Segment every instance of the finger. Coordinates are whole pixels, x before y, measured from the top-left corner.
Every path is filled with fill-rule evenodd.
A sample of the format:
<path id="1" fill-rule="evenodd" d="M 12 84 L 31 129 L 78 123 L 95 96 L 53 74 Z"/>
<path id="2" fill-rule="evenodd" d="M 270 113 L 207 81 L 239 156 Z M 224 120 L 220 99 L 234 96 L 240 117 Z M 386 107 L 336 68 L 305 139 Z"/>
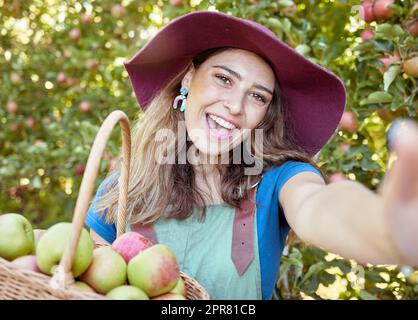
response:
<path id="1" fill-rule="evenodd" d="M 418 196 L 417 192 L 418 188 L 418 126 L 413 122 L 407 119 L 397 130 L 393 139 L 392 148 L 397 157 L 389 173 L 391 181 L 393 196 L 394 198 L 402 201 L 406 201 Z"/>

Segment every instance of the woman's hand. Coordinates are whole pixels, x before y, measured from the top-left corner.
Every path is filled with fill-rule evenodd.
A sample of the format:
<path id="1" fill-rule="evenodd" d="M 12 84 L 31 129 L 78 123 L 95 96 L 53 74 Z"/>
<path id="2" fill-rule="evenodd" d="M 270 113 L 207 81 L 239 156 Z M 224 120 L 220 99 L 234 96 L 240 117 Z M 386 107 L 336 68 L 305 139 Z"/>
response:
<path id="1" fill-rule="evenodd" d="M 390 236 L 401 260 L 406 264 L 414 267 L 418 267 L 418 125 L 410 119 L 401 123 L 394 134 L 391 143 L 392 149 L 396 156 L 396 159 L 391 167 L 387 172 L 383 183 L 379 192 L 382 196 L 385 207 L 385 213 L 389 226 Z"/>

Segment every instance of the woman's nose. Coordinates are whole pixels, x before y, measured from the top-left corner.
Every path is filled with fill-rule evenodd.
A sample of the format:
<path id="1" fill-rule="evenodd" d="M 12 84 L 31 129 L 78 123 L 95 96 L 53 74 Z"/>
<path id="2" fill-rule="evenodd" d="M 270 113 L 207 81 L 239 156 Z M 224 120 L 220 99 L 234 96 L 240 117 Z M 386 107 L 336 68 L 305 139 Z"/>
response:
<path id="1" fill-rule="evenodd" d="M 237 93 L 236 95 L 232 95 L 230 96 L 226 99 L 224 104 L 231 114 L 235 115 L 237 114 L 241 114 L 243 111 L 244 106 L 243 105 L 243 100 Z"/>

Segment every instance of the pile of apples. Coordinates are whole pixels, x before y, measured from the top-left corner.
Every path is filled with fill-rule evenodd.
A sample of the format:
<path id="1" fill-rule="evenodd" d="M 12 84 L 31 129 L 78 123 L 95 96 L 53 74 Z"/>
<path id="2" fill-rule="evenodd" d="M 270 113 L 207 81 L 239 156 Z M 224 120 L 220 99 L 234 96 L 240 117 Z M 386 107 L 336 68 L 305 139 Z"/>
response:
<path id="1" fill-rule="evenodd" d="M 81 234 L 71 270 L 75 280 L 75 286 L 81 290 L 98 293 L 106 296 L 111 299 L 126 300 L 186 300 L 186 286 L 180 275 L 180 269 L 174 253 L 169 247 L 161 244 L 154 244 L 142 235 L 135 232 L 128 232 L 116 239 L 111 246 L 100 246 L 96 248 L 87 230 L 83 229 Z M 73 224 L 65 222 L 58 223 L 45 230 L 33 229 L 31 224 L 24 216 L 14 213 L 0 214 L 0 257 L 9 261 L 16 267 L 30 270 L 48 275 L 52 275 L 60 260 L 69 241 Z"/>

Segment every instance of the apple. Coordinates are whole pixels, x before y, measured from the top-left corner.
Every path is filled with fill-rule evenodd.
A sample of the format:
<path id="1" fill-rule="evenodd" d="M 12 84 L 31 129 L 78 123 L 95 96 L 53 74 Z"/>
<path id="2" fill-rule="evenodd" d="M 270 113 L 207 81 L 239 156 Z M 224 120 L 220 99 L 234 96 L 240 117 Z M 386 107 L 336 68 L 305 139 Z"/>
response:
<path id="1" fill-rule="evenodd" d="M 167 293 L 160 295 L 153 298 L 151 299 L 154 300 L 187 300 L 183 295 L 176 293 Z"/>
<path id="2" fill-rule="evenodd" d="M 170 0 L 170 5 L 174 7 L 180 7 L 182 4 L 182 0 Z"/>
<path id="3" fill-rule="evenodd" d="M 360 14 L 360 18 L 365 21 L 370 23 L 371 22 L 375 20 L 375 17 L 373 11 L 373 2 L 370 0 L 366 0 L 361 4 L 362 8 L 362 12 Z"/>
<path id="4" fill-rule="evenodd" d="M 124 285 L 113 289 L 109 292 L 108 292 L 106 296 L 111 299 L 118 300 L 149 300 L 149 297 L 140 289 L 134 286 L 128 285 Z"/>
<path id="5" fill-rule="evenodd" d="M 30 128 L 31 128 L 31 129 L 35 127 L 36 123 L 36 120 L 31 116 L 29 116 L 26 121 L 26 125 Z"/>
<path id="6" fill-rule="evenodd" d="M 79 107 L 80 111 L 84 113 L 87 113 L 91 111 L 91 104 L 87 101 L 84 100 L 80 102 Z"/>
<path id="7" fill-rule="evenodd" d="M 339 148 L 343 153 L 347 153 L 349 150 L 351 146 L 351 143 L 347 142 L 345 142 L 340 144 L 339 143 Z"/>
<path id="8" fill-rule="evenodd" d="M 150 297 L 154 297 L 162 294 L 167 293 L 175 287 L 180 277 L 180 269 L 175 254 L 168 246 L 161 244 L 156 244 L 146 249 L 131 259 L 128 265 L 128 277 L 129 283 L 141 289 Z"/>
<path id="9" fill-rule="evenodd" d="M 34 245 L 34 238 L 33 229 L 29 221 L 22 215 L 14 213 L 7 213 L 0 216 L 0 257 L 10 261 L 22 256 L 28 255 L 32 253 Z"/>
<path id="10" fill-rule="evenodd" d="M 341 119 L 339 124 L 341 129 L 350 133 L 353 133 L 357 131 L 358 127 L 358 123 L 356 114 L 352 111 L 344 111 L 344 112 Z"/>
<path id="11" fill-rule="evenodd" d="M 179 294 L 186 298 L 187 294 L 187 291 L 186 286 L 184 280 L 180 277 L 176 285 L 176 286 L 169 292 L 175 294 Z"/>
<path id="12" fill-rule="evenodd" d="M 386 58 L 381 58 L 377 60 L 384 64 L 383 65 L 380 69 L 381 72 L 383 73 L 394 63 L 398 62 L 400 59 L 400 57 L 398 53 L 396 52 L 392 54 L 390 54 L 386 53 Z"/>
<path id="13" fill-rule="evenodd" d="M 93 258 L 87 270 L 81 275 L 80 279 L 86 283 L 99 293 L 105 294 L 117 287 L 124 285 L 126 282 L 126 271 L 127 267 L 125 262 L 121 255 L 120 255 L 109 246 L 105 246 L 94 249 L 93 254 Z"/>
<path id="14" fill-rule="evenodd" d="M 59 72 L 56 79 L 57 79 L 57 82 L 61 84 L 66 82 L 66 76 L 64 72 Z"/>
<path id="15" fill-rule="evenodd" d="M 393 12 L 390 10 L 389 5 L 393 4 L 394 0 L 376 0 L 373 5 L 373 13 L 376 19 L 384 20 L 388 20 L 389 19 L 393 16 Z"/>
<path id="16" fill-rule="evenodd" d="M 81 163 L 80 163 L 76 165 L 74 169 L 75 174 L 78 175 L 83 175 L 83 174 L 85 170 L 85 165 Z"/>
<path id="17" fill-rule="evenodd" d="M 98 65 L 98 61 L 95 59 L 88 59 L 85 64 L 86 68 L 91 69 L 96 69 Z"/>
<path id="18" fill-rule="evenodd" d="M 69 34 L 70 38 L 76 41 L 78 41 L 80 39 L 81 35 L 81 30 L 78 28 L 74 28 L 70 30 Z"/>
<path id="19" fill-rule="evenodd" d="M 90 24 L 91 22 L 91 17 L 88 13 L 84 13 L 82 16 L 82 19 L 81 19 L 84 25 L 85 24 Z"/>
<path id="20" fill-rule="evenodd" d="M 20 127 L 21 126 L 17 123 L 11 123 L 9 127 L 10 132 L 13 133 L 17 133 L 19 131 Z"/>
<path id="21" fill-rule="evenodd" d="M 348 180 L 346 176 L 341 172 L 336 172 L 332 174 L 328 177 L 328 183 L 330 184 L 342 181 Z"/>
<path id="22" fill-rule="evenodd" d="M 71 51 L 66 49 L 65 49 L 63 53 L 63 56 L 66 58 L 70 58 L 72 55 Z"/>
<path id="23" fill-rule="evenodd" d="M 11 263 L 16 267 L 23 269 L 31 270 L 35 272 L 41 272 L 37 263 L 35 255 L 27 255 L 16 258 Z"/>
<path id="24" fill-rule="evenodd" d="M 74 284 L 76 287 L 84 291 L 88 292 L 95 293 L 94 289 L 92 288 L 87 284 L 81 281 L 76 281 Z"/>
<path id="25" fill-rule="evenodd" d="M 418 56 L 406 60 L 403 64 L 403 69 L 406 74 L 411 76 L 414 77 L 418 77 Z"/>
<path id="26" fill-rule="evenodd" d="M 13 101 L 9 101 L 7 104 L 7 111 L 11 113 L 16 113 L 18 109 L 18 107 L 17 103 Z"/>
<path id="27" fill-rule="evenodd" d="M 21 78 L 19 74 L 15 72 L 12 72 L 10 75 L 10 79 L 13 84 L 16 84 L 21 82 Z"/>
<path id="28" fill-rule="evenodd" d="M 410 34 L 415 37 L 417 37 L 418 35 L 418 18 L 414 20 L 407 23 L 407 29 Z"/>
<path id="29" fill-rule="evenodd" d="M 52 274 L 54 266 L 58 265 L 69 242 L 73 227 L 72 223 L 66 222 L 61 222 L 50 227 L 42 236 L 39 240 L 36 250 L 36 256 L 38 264 L 42 272 L 46 274 Z M 81 233 L 73 262 L 72 269 L 73 276 L 76 277 L 80 276 L 88 267 L 92 259 L 93 249 L 93 242 L 91 239 L 87 230 L 83 228 Z"/>
<path id="30" fill-rule="evenodd" d="M 153 245 L 153 243 L 145 237 L 139 233 L 135 232 L 129 232 L 122 235 L 118 238 L 112 243 L 112 248 L 121 255 L 124 259 L 127 264 L 130 260 L 139 253 Z"/>
<path id="31" fill-rule="evenodd" d="M 363 30 L 360 35 L 363 41 L 368 40 L 370 40 L 374 38 L 374 33 L 372 29 L 368 28 L 364 30 Z"/>
<path id="32" fill-rule="evenodd" d="M 116 18 L 120 18 L 124 16 L 126 14 L 126 10 L 125 7 L 120 4 L 116 4 L 112 6 L 111 11 L 111 15 Z"/>

